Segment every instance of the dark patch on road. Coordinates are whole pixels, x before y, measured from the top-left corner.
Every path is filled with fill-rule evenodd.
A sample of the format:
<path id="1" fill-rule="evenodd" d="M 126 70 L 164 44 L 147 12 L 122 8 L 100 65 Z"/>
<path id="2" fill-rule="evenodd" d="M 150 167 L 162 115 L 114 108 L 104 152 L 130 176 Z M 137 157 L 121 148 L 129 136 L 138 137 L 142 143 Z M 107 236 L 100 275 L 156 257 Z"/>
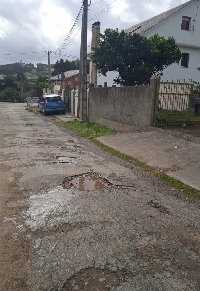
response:
<path id="1" fill-rule="evenodd" d="M 149 203 L 148 201 L 148 205 L 149 205 L 157 209 L 162 213 L 168 214 L 169 216 L 169 211 L 166 207 L 159 204 L 160 203 L 154 202 L 152 199 Z"/>

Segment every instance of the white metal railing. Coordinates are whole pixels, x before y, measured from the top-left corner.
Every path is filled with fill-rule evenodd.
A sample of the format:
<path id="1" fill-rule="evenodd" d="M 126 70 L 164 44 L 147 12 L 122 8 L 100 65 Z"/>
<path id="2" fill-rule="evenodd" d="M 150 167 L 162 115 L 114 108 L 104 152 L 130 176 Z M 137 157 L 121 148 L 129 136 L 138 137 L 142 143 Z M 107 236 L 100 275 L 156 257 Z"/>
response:
<path id="1" fill-rule="evenodd" d="M 40 98 L 36 97 L 28 97 L 26 98 L 27 102 L 27 107 L 28 109 L 32 107 L 36 107 L 38 104 L 38 99 Z"/>

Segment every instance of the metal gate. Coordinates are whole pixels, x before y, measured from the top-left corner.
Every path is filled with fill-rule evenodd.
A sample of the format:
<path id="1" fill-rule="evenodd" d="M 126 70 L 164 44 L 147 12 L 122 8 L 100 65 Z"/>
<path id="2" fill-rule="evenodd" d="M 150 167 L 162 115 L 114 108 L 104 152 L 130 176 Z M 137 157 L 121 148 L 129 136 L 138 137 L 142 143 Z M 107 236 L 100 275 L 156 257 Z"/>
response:
<path id="1" fill-rule="evenodd" d="M 190 119 L 191 111 L 191 96 L 193 89 L 193 84 L 185 83 L 161 82 L 157 84 L 156 97 L 155 107 L 154 122 L 154 126 L 162 126 L 181 125 L 189 123 Z"/>
<path id="2" fill-rule="evenodd" d="M 71 113 L 71 89 L 68 87 L 67 87 L 64 92 L 64 101 L 67 112 Z"/>

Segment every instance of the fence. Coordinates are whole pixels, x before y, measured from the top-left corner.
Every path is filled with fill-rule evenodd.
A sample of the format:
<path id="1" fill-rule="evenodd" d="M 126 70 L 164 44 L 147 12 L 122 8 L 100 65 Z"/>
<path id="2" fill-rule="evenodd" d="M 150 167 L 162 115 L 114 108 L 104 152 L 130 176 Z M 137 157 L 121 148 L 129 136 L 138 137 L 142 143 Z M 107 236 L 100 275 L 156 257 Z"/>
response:
<path id="1" fill-rule="evenodd" d="M 88 90 L 88 104 L 87 108 L 88 120 L 108 127 L 123 131 L 130 130 L 137 128 L 147 128 L 151 126 L 182 125 L 191 122 L 191 116 L 192 97 L 193 87 L 198 86 L 198 82 L 194 84 L 191 79 L 186 83 L 179 80 L 176 82 L 160 82 L 160 79 L 156 76 L 151 78 L 149 86 L 119 87 L 90 87 Z M 77 116 L 78 98 L 78 90 L 71 90 L 71 113 Z"/>
<path id="2" fill-rule="evenodd" d="M 154 126 L 173 125 L 182 125 L 187 123 L 190 121 L 191 109 L 191 100 L 192 96 L 191 96 L 193 89 L 193 83 L 185 83 L 163 82 L 158 82 L 157 88 L 155 107 Z"/>
<path id="3" fill-rule="evenodd" d="M 36 97 L 28 97 L 26 98 L 27 104 L 27 109 L 31 109 L 31 108 L 39 106 L 38 105 L 38 99 L 40 98 Z"/>

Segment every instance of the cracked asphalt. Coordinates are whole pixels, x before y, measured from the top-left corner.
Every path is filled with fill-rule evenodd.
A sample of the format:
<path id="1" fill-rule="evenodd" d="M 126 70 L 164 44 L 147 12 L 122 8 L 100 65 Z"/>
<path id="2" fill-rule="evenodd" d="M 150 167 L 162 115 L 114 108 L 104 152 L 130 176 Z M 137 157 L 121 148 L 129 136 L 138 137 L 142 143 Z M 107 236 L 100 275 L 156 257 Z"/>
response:
<path id="1" fill-rule="evenodd" d="M 9 104 L 3 103 L 0 108 L 0 271 L 0 290 L 5 291 L 65 291 L 79 290 L 84 291 L 96 290 L 125 291 L 173 291 L 200 291 L 200 203 L 163 184 L 155 178 L 132 165 L 109 155 L 87 141 L 71 132 L 58 127 L 50 116 L 45 117 L 25 110 L 25 104 Z M 100 181 L 92 180 L 93 189 L 86 190 L 86 178 L 91 174 L 92 179 L 97 176 Z M 66 181 L 71 181 L 70 187 L 65 185 Z M 106 183 L 106 187 L 101 186 Z"/>

